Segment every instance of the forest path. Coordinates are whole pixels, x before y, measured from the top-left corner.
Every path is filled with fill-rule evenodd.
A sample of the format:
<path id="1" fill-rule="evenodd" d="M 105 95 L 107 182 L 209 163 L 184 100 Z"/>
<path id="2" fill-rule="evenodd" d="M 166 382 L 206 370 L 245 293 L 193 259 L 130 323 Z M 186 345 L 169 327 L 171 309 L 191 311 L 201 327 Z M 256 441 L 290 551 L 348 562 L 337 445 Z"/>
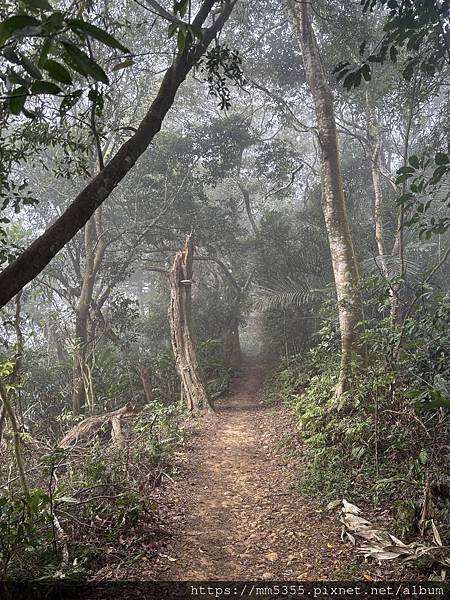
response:
<path id="1" fill-rule="evenodd" d="M 282 406 L 269 406 L 258 401 L 258 392 L 264 378 L 263 368 L 256 364 L 247 364 L 234 386 L 234 393 L 220 404 L 217 416 L 205 417 L 195 422 L 193 434 L 186 452 L 179 455 L 180 478 L 162 490 L 161 505 L 166 506 L 174 523 L 169 541 L 156 559 L 157 572 L 151 578 L 173 580 L 328 579 L 348 556 L 350 550 L 340 541 L 340 528 L 337 520 L 319 510 L 317 506 L 292 488 L 300 466 L 295 461 L 297 443 L 293 416 Z"/>

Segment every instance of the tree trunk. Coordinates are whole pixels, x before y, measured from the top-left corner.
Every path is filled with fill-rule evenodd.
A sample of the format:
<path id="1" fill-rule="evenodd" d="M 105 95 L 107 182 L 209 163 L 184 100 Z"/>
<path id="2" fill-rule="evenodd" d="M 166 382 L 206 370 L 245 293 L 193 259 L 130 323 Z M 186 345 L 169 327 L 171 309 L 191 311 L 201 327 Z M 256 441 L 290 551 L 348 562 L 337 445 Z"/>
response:
<path id="1" fill-rule="evenodd" d="M 6 409 L 4 405 L 2 404 L 0 408 L 0 451 L 1 449 L 3 438 L 3 433 L 5 428 L 6 422 Z"/>
<path id="2" fill-rule="evenodd" d="M 139 368 L 139 372 L 141 379 L 146 400 L 147 404 L 154 400 L 154 396 L 153 391 L 151 385 L 149 370 L 147 367 L 141 366 Z"/>
<path id="3" fill-rule="evenodd" d="M 235 316 L 230 317 L 230 324 L 224 335 L 224 352 L 225 362 L 227 366 L 235 368 L 239 367 L 241 363 L 242 357 L 239 332 L 239 319 Z"/>
<path id="4" fill-rule="evenodd" d="M 191 293 L 193 270 L 193 262 L 194 246 L 191 234 L 186 239 L 184 249 L 176 253 L 172 266 L 168 274 L 171 295 L 169 309 L 169 319 L 171 330 L 171 341 L 176 363 L 176 368 L 182 383 L 184 398 L 189 410 L 193 412 L 203 409 L 213 409 L 207 392 L 203 374 L 195 350 L 192 329 L 192 310 Z"/>
<path id="5" fill-rule="evenodd" d="M 329 242 L 339 309 L 339 320 L 341 339 L 341 362 L 339 382 L 336 391 L 338 395 L 349 388 L 351 365 L 355 359 L 364 366 L 367 362 L 367 354 L 366 347 L 360 340 L 363 329 L 363 312 L 362 301 L 358 292 L 359 276 L 346 211 L 346 207 L 341 174 L 337 135 L 334 112 L 333 96 L 326 79 L 316 38 L 311 23 L 309 0 L 286 0 L 292 24 L 300 44 L 307 81 L 312 94 L 315 108 L 318 135 L 321 149 L 321 167 L 322 205 Z"/>
<path id="6" fill-rule="evenodd" d="M 73 362 L 73 377 L 72 408 L 74 415 L 79 415 L 85 406 L 87 397 L 87 382 L 90 378 L 87 364 L 89 349 L 89 336 L 88 327 L 89 313 L 93 295 L 96 277 L 106 250 L 106 241 L 102 231 L 101 222 L 101 208 L 94 217 L 88 222 L 85 228 L 85 252 L 86 256 L 81 291 L 77 309 L 75 329 L 75 346 Z"/>
<path id="7" fill-rule="evenodd" d="M 6 415 L 8 416 L 11 428 L 13 432 L 14 446 L 14 450 L 20 482 L 25 496 L 29 496 L 29 489 L 24 469 L 21 448 L 21 440 L 20 433 L 13 408 L 10 402 L 6 389 L 0 380 L 0 399 L 2 402 L 2 406 Z"/>
<path id="8" fill-rule="evenodd" d="M 381 136 L 380 129 L 373 112 L 369 93 L 367 90 L 366 98 L 367 134 L 368 143 L 371 160 L 371 171 L 374 194 L 374 215 L 375 235 L 377 246 L 380 271 L 384 278 L 390 279 L 389 271 L 387 267 L 386 258 L 386 248 L 384 232 L 382 208 L 383 197 L 381 183 Z M 398 285 L 394 284 L 390 284 L 389 292 L 390 306 L 390 314 L 392 323 L 396 323 L 398 311 Z M 392 251 L 394 258 L 398 251 L 398 246 L 401 242 L 400 238 L 401 222 L 400 216 L 398 222 L 398 226 Z M 391 183 L 396 194 L 399 193 L 395 184 Z"/>
<path id="9" fill-rule="evenodd" d="M 144 296 L 143 289 L 143 273 L 141 269 L 138 269 L 136 273 L 136 287 L 139 313 L 141 317 L 145 316 Z"/>
<path id="10" fill-rule="evenodd" d="M 366 108 L 367 136 L 371 162 L 371 172 L 374 195 L 374 214 L 375 236 L 377 246 L 380 269 L 384 277 L 388 278 L 388 273 L 385 256 L 386 256 L 384 234 L 382 207 L 383 193 L 382 195 L 381 178 L 380 156 L 381 148 L 381 133 L 372 108 L 370 96 L 368 91 L 366 91 Z"/>

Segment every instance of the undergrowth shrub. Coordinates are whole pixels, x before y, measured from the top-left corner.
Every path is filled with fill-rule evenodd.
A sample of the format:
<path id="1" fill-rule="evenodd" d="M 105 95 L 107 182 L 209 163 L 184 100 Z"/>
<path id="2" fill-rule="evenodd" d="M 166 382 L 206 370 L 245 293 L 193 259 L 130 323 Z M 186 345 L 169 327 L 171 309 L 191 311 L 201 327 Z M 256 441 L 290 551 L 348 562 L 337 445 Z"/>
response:
<path id="1" fill-rule="evenodd" d="M 7 486 L 8 492 L 0 498 L 0 574 L 5 578 L 23 579 L 60 577 L 82 579 L 94 568 L 98 569 L 115 558 L 120 561 L 129 560 L 129 539 L 134 539 L 137 546 L 150 543 L 159 530 L 155 524 L 157 503 L 151 492 L 162 478 L 172 476 L 170 452 L 176 446 L 184 443 L 183 420 L 188 416 L 180 399 L 180 387 L 172 352 L 163 349 L 155 355 L 141 354 L 138 359 L 147 366 L 154 399 L 146 403 L 138 370 L 130 360 L 123 362 L 120 350 L 105 346 L 97 355 L 95 392 L 96 408 L 101 412 L 119 407 L 130 401 L 140 409 L 138 416 L 122 420 L 123 446 L 113 444 L 111 437 L 111 425 L 108 421 L 87 440 L 78 441 L 69 449 L 48 451 L 48 446 L 55 446 L 64 433 L 85 416 L 74 417 L 59 398 L 54 407 L 51 400 L 59 391 L 58 382 L 61 378 L 70 383 L 68 364 L 48 367 L 48 379 L 24 380 L 23 396 L 24 406 L 31 405 L 33 420 L 44 424 L 39 428 L 31 427 L 22 433 L 24 466 L 29 474 L 29 483 L 33 490 L 29 498 L 20 491 L 17 479 L 12 479 Z M 216 398 L 228 390 L 234 371 L 225 365 L 220 342 L 207 339 L 198 345 L 199 357 L 211 396 Z M 8 464 L 13 461 L 12 437 L 7 436 L 0 472 L 1 481 L 8 481 Z M 113 557 L 104 551 L 114 547 Z"/>
<path id="2" fill-rule="evenodd" d="M 182 422 L 185 415 L 183 406 L 179 403 L 167 405 L 156 399 L 145 406 L 138 416 L 122 421 L 123 445 L 112 444 L 110 425 L 105 425 L 90 439 L 76 442 L 72 448 L 46 451 L 45 445 L 34 440 L 33 452 L 41 454 L 39 460 L 31 469 L 29 484 L 34 487 L 29 497 L 21 491 L 16 480 L 12 481 L 6 494 L 0 498 L 0 574 L 4 579 L 63 578 L 84 578 L 95 566 L 96 570 L 112 560 L 128 560 L 130 539 L 137 545 L 149 543 L 157 533 L 155 525 L 157 502 L 152 492 L 163 476 L 171 474 L 170 451 L 185 440 Z M 109 549 L 114 548 L 113 557 Z"/>
<path id="3" fill-rule="evenodd" d="M 213 399 L 217 398 L 226 392 L 229 388 L 234 374 L 234 370 L 226 365 L 223 355 L 223 343 L 219 340 L 215 340 L 209 339 L 198 344 L 198 348 L 199 360 L 205 375 L 208 391 Z"/>
<path id="4" fill-rule="evenodd" d="M 282 361 L 272 378 L 265 393 L 267 400 L 282 397 L 295 412 L 305 445 L 306 467 L 300 478 L 300 490 L 309 493 L 319 493 L 328 499 L 344 496 L 357 502 L 369 498 L 375 503 L 389 505 L 402 534 L 417 534 L 425 489 L 430 489 L 435 521 L 443 538 L 450 539 L 450 455 L 448 450 L 449 428 L 448 409 L 450 405 L 450 371 L 449 296 L 436 295 L 431 309 L 421 308 L 400 327 L 392 324 L 388 318 L 367 321 L 366 339 L 370 356 L 370 368 L 362 373 L 355 370 L 351 390 L 336 398 L 335 391 L 339 370 L 339 354 L 336 350 L 335 325 L 331 319 L 327 320 L 321 330 L 318 344 L 306 354 L 294 356 Z M 421 523 L 423 530 L 428 523 Z M 424 519 L 432 519 L 429 513 Z"/>

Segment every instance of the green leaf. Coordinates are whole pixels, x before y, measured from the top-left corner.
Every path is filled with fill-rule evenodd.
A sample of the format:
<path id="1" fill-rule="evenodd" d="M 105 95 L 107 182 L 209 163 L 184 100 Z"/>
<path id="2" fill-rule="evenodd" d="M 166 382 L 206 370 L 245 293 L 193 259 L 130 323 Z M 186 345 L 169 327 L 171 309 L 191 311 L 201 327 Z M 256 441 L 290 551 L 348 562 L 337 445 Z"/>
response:
<path id="1" fill-rule="evenodd" d="M 50 10 L 52 10 L 52 6 L 49 4 L 47 0 L 22 0 L 22 3 L 29 7 L 33 9 Z"/>
<path id="2" fill-rule="evenodd" d="M 46 94 L 57 95 L 63 92 L 60 87 L 52 82 L 40 80 L 35 80 L 37 81 L 33 82 L 30 89 L 35 94 Z"/>
<path id="3" fill-rule="evenodd" d="M 371 68 L 369 64 L 367 63 L 362 66 L 361 71 L 365 81 L 371 81 L 372 76 L 371 73 Z"/>
<path id="4" fill-rule="evenodd" d="M 434 170 L 433 175 L 431 180 L 434 184 L 439 182 L 443 175 L 447 173 L 448 167 L 447 165 L 442 165 L 438 167 L 438 168 Z"/>
<path id="5" fill-rule="evenodd" d="M 127 68 L 133 65 L 135 63 L 134 62 L 132 58 L 130 58 L 126 60 L 115 65 L 114 66 L 111 70 L 116 71 Z"/>
<path id="6" fill-rule="evenodd" d="M 68 70 L 61 64 L 53 60 L 49 59 L 43 64 L 43 69 L 48 73 L 51 78 L 64 84 L 71 85 L 73 82 L 72 78 Z"/>
<path id="7" fill-rule="evenodd" d="M 399 184 L 404 182 L 408 179 L 412 177 L 412 175 L 407 173 L 406 173 L 399 175 L 396 179 L 396 184 Z"/>
<path id="8" fill-rule="evenodd" d="M 36 113 L 32 111 L 30 111 L 25 107 L 23 107 L 22 112 L 24 115 L 25 116 L 30 119 L 34 119 L 36 117 Z M 27 201 L 26 198 L 23 202 L 24 206 L 27 202 Z"/>
<path id="9" fill-rule="evenodd" d="M 355 78 L 354 73 L 355 72 L 351 72 L 343 79 L 343 83 L 344 87 L 347 91 L 350 91 L 353 86 Z"/>
<path id="10" fill-rule="evenodd" d="M 14 64 L 19 65 L 21 64 L 21 61 L 19 57 L 16 53 L 11 46 L 7 45 L 3 50 L 3 54 L 6 59 L 10 62 Z"/>
<path id="11" fill-rule="evenodd" d="M 201 40 L 203 39 L 203 30 L 202 28 L 195 25 L 188 25 L 187 27 L 188 29 L 191 33 L 193 37 L 198 39 Z"/>
<path id="12" fill-rule="evenodd" d="M 185 15 L 187 11 L 189 0 L 181 0 L 179 1 L 174 3 L 174 10 L 175 14 L 179 14 L 182 19 Z"/>
<path id="13" fill-rule="evenodd" d="M 389 52 L 391 61 L 395 64 L 397 62 L 398 52 L 396 46 L 392 45 L 390 48 Z"/>
<path id="14" fill-rule="evenodd" d="M 17 84 L 21 86 L 26 86 L 26 87 L 30 84 L 27 80 L 17 73 L 13 71 L 6 75 L 11 82 L 12 83 Z"/>
<path id="15" fill-rule="evenodd" d="M 399 175 L 406 174 L 413 174 L 415 170 L 415 168 L 410 166 L 403 166 L 397 170 L 397 172 Z"/>
<path id="16" fill-rule="evenodd" d="M 78 90 L 66 95 L 62 101 L 60 105 L 59 111 L 61 116 L 65 115 L 67 112 L 69 110 L 78 102 L 82 95 L 82 90 Z"/>
<path id="17" fill-rule="evenodd" d="M 413 156 L 410 156 L 408 161 L 411 166 L 415 168 L 413 169 L 418 169 L 420 168 L 420 164 L 419 159 L 416 155 L 411 155 Z"/>
<path id="18" fill-rule="evenodd" d="M 71 30 L 77 33 L 81 32 L 113 48 L 120 50 L 125 53 L 130 53 L 129 49 L 123 45 L 123 44 L 110 34 L 102 29 L 96 26 L 86 22 L 81 19 L 67 19 L 66 22 Z"/>
<path id="19" fill-rule="evenodd" d="M 49 33 L 53 33 L 58 31 L 62 28 L 64 20 L 64 14 L 60 11 L 55 11 L 46 19 L 45 24 L 45 30 Z"/>
<path id="20" fill-rule="evenodd" d="M 35 79 L 41 79 L 43 78 L 41 73 L 37 66 L 29 59 L 25 56 L 21 55 L 21 63 L 23 67 L 29 74 L 29 75 Z"/>
<path id="21" fill-rule="evenodd" d="M 78 48 L 73 44 L 69 42 L 61 42 L 65 49 L 64 62 L 80 73 L 85 76 L 92 76 L 96 81 L 100 81 L 106 84 L 109 84 L 108 77 L 102 68 L 84 52 Z"/>
<path id="22" fill-rule="evenodd" d="M 97 90 L 93 89 L 91 89 L 88 94 L 88 99 L 95 105 L 96 109 L 96 115 L 101 116 L 104 106 L 104 97 L 102 93 Z"/>
<path id="23" fill-rule="evenodd" d="M 438 152 L 435 156 L 435 163 L 438 165 L 445 165 L 449 163 L 450 163 L 450 157 L 447 153 Z"/>
<path id="24" fill-rule="evenodd" d="M 186 32 L 181 28 L 179 28 L 177 38 L 177 46 L 179 51 L 181 52 L 185 49 L 186 41 Z"/>
<path id="25" fill-rule="evenodd" d="M 178 28 L 178 24 L 176 23 L 171 23 L 168 28 L 167 34 L 169 39 L 170 38 L 174 36 L 173 35 L 177 32 Z"/>
<path id="26" fill-rule="evenodd" d="M 16 115 L 20 114 L 23 108 L 27 98 L 28 94 L 28 90 L 25 86 L 21 86 L 12 91 L 8 99 L 8 104 L 11 114 Z"/>
<path id="27" fill-rule="evenodd" d="M 2 45 L 12 36 L 20 32 L 24 32 L 29 29 L 32 29 L 41 25 L 41 21 L 29 15 L 14 15 L 0 23 L 0 45 Z"/>
<path id="28" fill-rule="evenodd" d="M 48 53 L 50 49 L 51 45 L 51 38 L 49 37 L 47 38 L 46 38 L 42 46 L 39 56 L 38 63 L 38 68 L 42 68 L 45 63 L 47 59 Z"/>
<path id="29" fill-rule="evenodd" d="M 414 199 L 414 194 L 413 194 L 409 192 L 400 196 L 397 200 L 397 204 L 402 205 L 400 204 L 404 204 Z"/>

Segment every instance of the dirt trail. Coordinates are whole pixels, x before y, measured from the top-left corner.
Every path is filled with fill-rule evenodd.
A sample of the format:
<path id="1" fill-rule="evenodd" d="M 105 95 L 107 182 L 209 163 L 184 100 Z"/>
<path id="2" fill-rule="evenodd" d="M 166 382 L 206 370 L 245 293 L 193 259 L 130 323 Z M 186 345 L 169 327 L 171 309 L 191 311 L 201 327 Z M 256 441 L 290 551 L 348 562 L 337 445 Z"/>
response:
<path id="1" fill-rule="evenodd" d="M 170 580 L 316 579 L 333 577 L 342 561 L 348 562 L 349 549 L 340 541 L 340 528 L 336 520 L 319 510 L 318 506 L 298 494 L 293 488 L 293 478 L 297 476 L 294 451 L 296 447 L 293 419 L 283 408 L 264 405 L 257 398 L 263 375 L 261 366 L 249 364 L 235 384 L 235 392 L 220 404 L 217 417 L 201 419 L 196 423 L 193 436 L 186 454 L 180 456 L 180 477 L 163 492 L 162 504 L 169 506 L 174 524 L 169 542 L 159 554 L 156 563 L 157 572 L 153 577 Z"/>

